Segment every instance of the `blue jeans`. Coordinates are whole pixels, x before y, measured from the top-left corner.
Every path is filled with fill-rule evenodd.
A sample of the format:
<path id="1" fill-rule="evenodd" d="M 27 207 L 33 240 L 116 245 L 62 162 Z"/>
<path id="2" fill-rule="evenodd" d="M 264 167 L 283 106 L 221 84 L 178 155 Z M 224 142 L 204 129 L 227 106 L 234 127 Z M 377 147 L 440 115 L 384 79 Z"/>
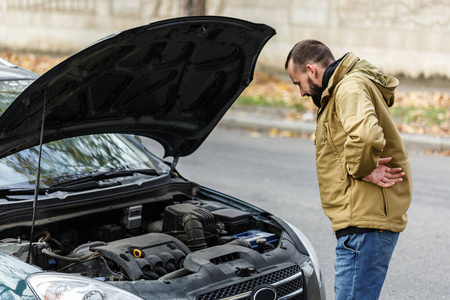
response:
<path id="1" fill-rule="evenodd" d="M 369 300 L 378 299 L 385 279 L 391 257 L 400 234 L 388 231 L 375 231 L 366 233 L 343 236 L 337 240 L 335 268 L 335 300 Z"/>

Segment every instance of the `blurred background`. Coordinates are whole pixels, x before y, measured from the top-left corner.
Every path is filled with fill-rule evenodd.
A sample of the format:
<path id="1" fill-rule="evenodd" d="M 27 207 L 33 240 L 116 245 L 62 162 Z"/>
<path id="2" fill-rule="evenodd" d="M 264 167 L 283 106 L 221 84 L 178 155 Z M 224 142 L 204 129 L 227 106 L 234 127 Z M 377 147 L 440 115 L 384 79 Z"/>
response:
<path id="1" fill-rule="evenodd" d="M 275 28 L 278 33 L 265 48 L 260 60 L 260 67 L 277 72 L 282 72 L 286 54 L 297 41 L 307 38 L 319 39 L 329 45 L 337 58 L 349 51 L 354 51 L 362 57 L 367 57 L 376 65 L 382 66 L 385 72 L 416 78 L 450 78 L 450 72 L 450 39 L 450 1 L 446 0 L 339 0 L 244 0 L 83 0 L 1 0 L 0 5 L 0 25 L 1 47 L 13 50 L 70 54 L 78 51 L 95 41 L 114 32 L 164 19 L 188 15 L 216 15 L 236 17 L 259 23 L 265 23 Z"/>

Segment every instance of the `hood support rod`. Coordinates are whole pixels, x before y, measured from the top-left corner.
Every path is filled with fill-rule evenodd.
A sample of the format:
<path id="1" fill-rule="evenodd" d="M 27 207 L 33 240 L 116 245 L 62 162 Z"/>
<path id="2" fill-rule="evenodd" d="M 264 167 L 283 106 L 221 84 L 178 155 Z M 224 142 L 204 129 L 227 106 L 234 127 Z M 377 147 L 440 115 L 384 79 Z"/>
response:
<path id="1" fill-rule="evenodd" d="M 171 165 L 171 171 L 172 173 L 175 169 L 179 159 L 180 155 L 175 155 Z"/>
<path id="2" fill-rule="evenodd" d="M 46 104 L 47 90 L 44 91 L 43 100 L 42 117 L 39 147 L 38 161 L 35 185 L 33 204 L 32 219 L 30 238 L 29 249 L 26 261 L 28 264 L 30 261 L 30 257 L 32 249 L 32 243 L 34 232 L 36 212 L 37 203 L 39 191 L 41 165 L 42 149 L 43 143 L 44 127 L 46 111 Z"/>

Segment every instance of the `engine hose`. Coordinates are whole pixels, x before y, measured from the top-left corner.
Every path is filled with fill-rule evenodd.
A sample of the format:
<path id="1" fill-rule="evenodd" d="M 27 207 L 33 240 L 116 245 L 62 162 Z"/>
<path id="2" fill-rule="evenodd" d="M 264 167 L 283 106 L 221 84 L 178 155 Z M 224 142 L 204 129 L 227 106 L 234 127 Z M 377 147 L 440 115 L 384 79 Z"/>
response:
<path id="1" fill-rule="evenodd" d="M 62 256 L 52 252 L 47 249 L 42 249 L 42 253 L 53 258 L 69 262 L 81 262 L 94 256 L 94 257 L 101 256 L 99 252 L 94 252 L 78 258 Z"/>
<path id="2" fill-rule="evenodd" d="M 202 223 L 196 215 L 189 213 L 182 216 L 182 223 L 186 234 L 187 240 L 187 246 L 193 251 L 206 248 L 207 246 L 206 241 L 205 234 Z"/>
<path id="3" fill-rule="evenodd" d="M 51 243 L 52 241 L 63 253 L 65 250 L 64 246 L 60 243 L 60 242 L 53 238 L 50 238 Z"/>
<path id="4" fill-rule="evenodd" d="M 33 240 L 32 238 L 33 242 L 35 238 L 42 237 L 39 239 L 40 241 L 49 242 L 51 238 L 51 236 L 49 232 L 40 232 L 35 234 Z"/>
<path id="5" fill-rule="evenodd" d="M 39 237 L 38 242 L 44 242 L 48 243 L 51 242 L 55 244 L 60 250 L 64 252 L 65 248 L 64 247 L 60 242 L 53 238 L 52 238 L 50 233 L 48 232 L 38 232 L 40 233 L 36 233 L 33 240 L 34 240 Z"/>

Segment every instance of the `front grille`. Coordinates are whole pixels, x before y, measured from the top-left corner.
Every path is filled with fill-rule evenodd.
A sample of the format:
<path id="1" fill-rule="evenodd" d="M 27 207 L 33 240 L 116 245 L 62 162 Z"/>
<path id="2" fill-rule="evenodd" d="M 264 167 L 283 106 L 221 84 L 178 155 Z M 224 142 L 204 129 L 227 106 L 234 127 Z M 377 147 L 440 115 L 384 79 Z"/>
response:
<path id="1" fill-rule="evenodd" d="M 250 294 L 253 288 L 262 284 L 268 284 L 273 286 L 276 288 L 279 299 L 290 299 L 299 300 L 303 299 L 303 277 L 301 269 L 298 265 L 293 265 L 293 266 L 267 274 L 252 278 L 248 280 L 232 285 L 223 287 L 219 289 L 197 296 L 195 300 L 205 300 L 222 299 L 230 297 L 233 299 L 245 300 L 250 299 Z"/>

